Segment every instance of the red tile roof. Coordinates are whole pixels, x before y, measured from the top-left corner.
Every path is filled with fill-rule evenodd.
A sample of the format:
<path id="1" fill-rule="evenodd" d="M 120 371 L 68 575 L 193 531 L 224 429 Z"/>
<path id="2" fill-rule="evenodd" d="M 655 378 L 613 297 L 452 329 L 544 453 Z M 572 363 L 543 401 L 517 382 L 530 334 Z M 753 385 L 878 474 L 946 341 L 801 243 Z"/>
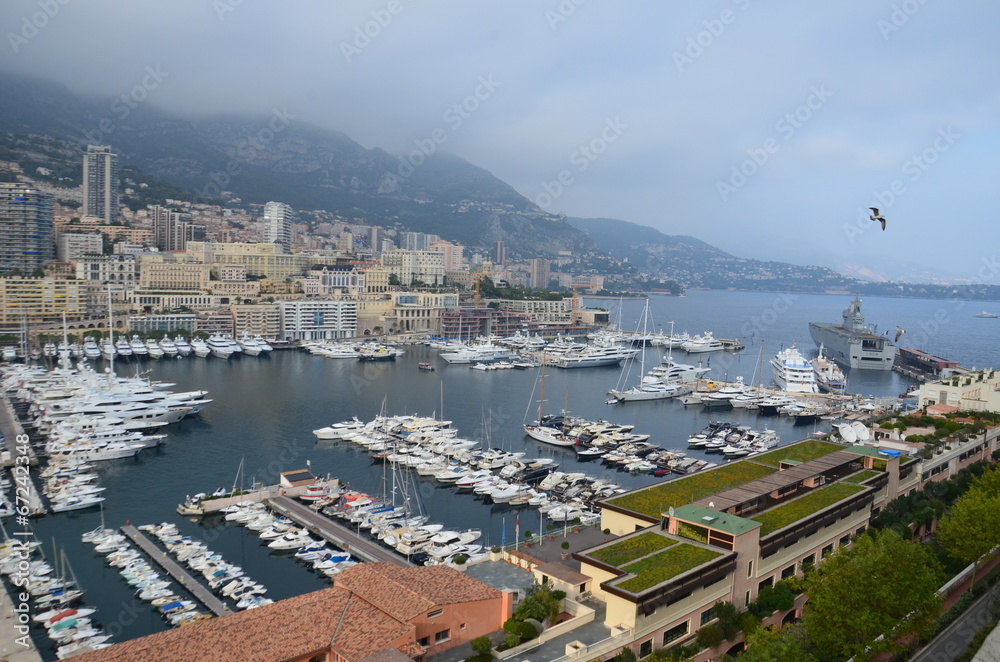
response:
<path id="1" fill-rule="evenodd" d="M 363 563 L 335 575 L 336 586 L 346 588 L 400 620 L 407 621 L 438 606 L 501 598 L 502 592 L 447 566 L 413 567 L 404 568 L 390 563 Z"/>
<path id="2" fill-rule="evenodd" d="M 393 643 L 414 631 L 414 626 L 397 620 L 364 600 L 355 599 L 348 591 L 334 587 L 292 598 L 269 605 L 136 639 L 75 657 L 80 662 L 133 662 L 137 660 L 155 660 L 159 662 L 245 662 L 249 660 L 279 661 L 293 659 L 319 652 L 332 648 L 348 660 L 358 660 L 384 650 L 393 648 Z M 412 646 L 405 646 L 409 655 Z"/>

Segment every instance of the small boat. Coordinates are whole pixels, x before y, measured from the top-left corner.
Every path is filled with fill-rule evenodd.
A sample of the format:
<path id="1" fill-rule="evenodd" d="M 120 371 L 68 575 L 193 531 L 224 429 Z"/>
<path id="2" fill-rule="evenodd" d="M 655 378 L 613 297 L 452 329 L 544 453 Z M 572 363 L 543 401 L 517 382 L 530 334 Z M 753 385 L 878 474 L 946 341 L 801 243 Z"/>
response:
<path id="1" fill-rule="evenodd" d="M 419 363 L 418 365 L 418 369 L 422 371 L 434 371 L 435 369 L 433 365 L 429 363 Z"/>
<path id="2" fill-rule="evenodd" d="M 1000 317 L 997 314 L 991 313 L 987 311 L 983 311 L 972 316 L 978 318 L 989 318 L 991 319 Z"/>

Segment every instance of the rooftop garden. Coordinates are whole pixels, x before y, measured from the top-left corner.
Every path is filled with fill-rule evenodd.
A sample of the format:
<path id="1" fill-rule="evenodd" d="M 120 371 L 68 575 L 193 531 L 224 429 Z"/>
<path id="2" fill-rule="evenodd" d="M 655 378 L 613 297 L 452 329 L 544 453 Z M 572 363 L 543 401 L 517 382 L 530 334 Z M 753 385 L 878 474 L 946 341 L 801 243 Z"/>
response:
<path id="1" fill-rule="evenodd" d="M 753 517 L 754 520 L 761 523 L 761 536 L 767 535 L 794 523 L 865 489 L 863 486 L 840 482 L 812 491 L 804 496 L 771 509 Z"/>
<path id="2" fill-rule="evenodd" d="M 979 438 L 987 428 L 996 425 L 1000 422 L 1000 413 L 985 411 L 959 411 L 942 416 L 916 415 L 892 417 L 880 422 L 878 427 L 884 430 L 898 430 L 907 443 L 919 443 L 926 444 L 916 454 L 922 459 L 926 459 L 949 448 L 951 444 L 964 442 L 970 439 Z"/>
<path id="3" fill-rule="evenodd" d="M 623 568 L 626 572 L 636 575 L 617 584 L 618 588 L 636 594 L 682 573 L 704 564 L 722 555 L 723 553 L 686 543 L 680 543 L 649 557 Z"/>
<path id="4" fill-rule="evenodd" d="M 618 567 L 642 557 L 678 543 L 678 541 L 670 539 L 653 532 L 646 532 L 634 537 L 627 538 L 608 546 L 588 554 L 591 558 L 612 566 Z"/>
<path id="5" fill-rule="evenodd" d="M 664 482 L 646 489 L 641 489 L 606 501 L 611 505 L 657 518 L 670 507 L 678 507 L 747 482 L 761 478 L 775 472 L 777 467 L 768 467 L 748 461 L 738 461 L 689 476 Z"/>
<path id="6" fill-rule="evenodd" d="M 879 475 L 884 472 L 872 470 L 865 470 L 846 478 L 844 482 L 859 484 L 864 482 L 875 476 Z"/>
<path id="7" fill-rule="evenodd" d="M 781 460 L 790 460 L 798 462 L 804 462 L 819 458 L 845 448 L 843 445 L 831 442 L 811 439 L 752 457 L 752 461 L 771 466 L 778 467 Z"/>

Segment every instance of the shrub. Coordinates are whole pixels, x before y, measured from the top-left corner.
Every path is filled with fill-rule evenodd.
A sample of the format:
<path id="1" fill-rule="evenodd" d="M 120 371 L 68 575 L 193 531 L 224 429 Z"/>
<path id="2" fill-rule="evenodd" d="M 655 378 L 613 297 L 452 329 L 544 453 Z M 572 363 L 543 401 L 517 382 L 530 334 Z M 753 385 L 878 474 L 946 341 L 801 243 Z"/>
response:
<path id="1" fill-rule="evenodd" d="M 454 561 L 456 565 L 463 565 L 467 562 L 467 557 L 463 555 L 459 554 L 459 555 L 455 557 Z"/>
<path id="2" fill-rule="evenodd" d="M 703 648 L 716 648 L 723 642 L 724 638 L 720 629 L 715 623 L 711 623 L 700 628 L 697 633 L 696 638 L 696 642 Z"/>
<path id="3" fill-rule="evenodd" d="M 491 549 L 491 552 L 494 553 L 500 553 L 501 551 L 501 547 L 497 546 L 493 546 Z"/>
<path id="4" fill-rule="evenodd" d="M 509 648 L 513 648 L 521 643 L 521 637 L 513 633 L 509 633 L 503 637 L 503 643 L 504 647 Z"/>
<path id="5" fill-rule="evenodd" d="M 475 653 L 489 655 L 492 648 L 492 642 L 489 636 L 483 635 L 470 640 L 470 644 Z"/>
<path id="6" fill-rule="evenodd" d="M 611 533 L 611 532 L 610 528 L 605 528 L 602 532 L 606 535 L 610 535 Z M 1000 452 L 999 450 L 998 452 Z"/>
<path id="7" fill-rule="evenodd" d="M 762 619 L 750 611 L 739 613 L 739 626 L 741 631 L 746 634 L 750 634 L 760 628 Z"/>
<path id="8" fill-rule="evenodd" d="M 565 542 L 562 542 L 561 546 L 563 550 L 567 550 L 569 547 L 570 546 L 568 541 L 563 541 Z"/>
<path id="9" fill-rule="evenodd" d="M 610 662 L 636 662 L 636 657 L 632 650 L 628 648 L 623 648 L 617 655 L 611 658 Z"/>

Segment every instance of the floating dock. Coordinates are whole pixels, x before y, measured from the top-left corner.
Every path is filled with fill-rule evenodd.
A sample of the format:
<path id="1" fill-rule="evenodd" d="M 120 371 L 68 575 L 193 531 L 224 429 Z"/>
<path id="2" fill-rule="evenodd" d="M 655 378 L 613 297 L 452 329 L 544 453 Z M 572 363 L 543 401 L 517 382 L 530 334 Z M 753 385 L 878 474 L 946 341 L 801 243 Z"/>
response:
<path id="1" fill-rule="evenodd" d="M 131 525 L 121 526 L 121 531 L 129 538 L 155 562 L 159 565 L 188 592 L 192 595 L 217 616 L 222 616 L 233 612 L 201 583 L 169 557 L 165 551 L 155 546 L 146 536 Z"/>
<path id="2" fill-rule="evenodd" d="M 381 546 L 374 542 L 355 533 L 348 527 L 336 522 L 288 496 L 278 496 L 267 501 L 270 507 L 293 520 L 310 531 L 355 557 L 368 562 L 389 562 L 406 568 L 415 565 L 400 555 Z"/>

